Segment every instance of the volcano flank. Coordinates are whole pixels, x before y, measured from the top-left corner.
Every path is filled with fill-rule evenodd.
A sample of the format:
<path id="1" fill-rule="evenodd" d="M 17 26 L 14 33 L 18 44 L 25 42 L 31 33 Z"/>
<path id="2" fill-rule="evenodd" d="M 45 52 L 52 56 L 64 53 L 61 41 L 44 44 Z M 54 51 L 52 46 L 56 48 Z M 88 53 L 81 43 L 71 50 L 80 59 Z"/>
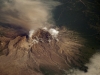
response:
<path id="1" fill-rule="evenodd" d="M 2 36 L 0 38 L 0 57 L 0 75 L 44 75 L 49 73 L 53 73 L 55 75 L 55 74 L 62 75 L 61 73 L 66 71 L 67 70 L 71 69 L 73 67 L 79 68 L 83 67 L 82 71 L 83 70 L 86 70 L 86 67 L 81 63 L 83 63 L 83 59 L 79 58 L 82 57 L 82 56 L 80 48 L 84 47 L 83 46 L 77 39 L 79 39 L 78 35 L 77 38 L 75 36 L 73 37 L 74 32 L 67 30 L 63 28 L 61 29 L 59 29 L 59 35 L 55 38 L 47 31 L 43 29 L 38 29 L 32 36 L 32 38 L 29 38 L 24 35 L 18 35 L 20 34 L 11 37 L 5 36 L 6 37 Z M 13 33 L 8 33 L 11 34 Z"/>

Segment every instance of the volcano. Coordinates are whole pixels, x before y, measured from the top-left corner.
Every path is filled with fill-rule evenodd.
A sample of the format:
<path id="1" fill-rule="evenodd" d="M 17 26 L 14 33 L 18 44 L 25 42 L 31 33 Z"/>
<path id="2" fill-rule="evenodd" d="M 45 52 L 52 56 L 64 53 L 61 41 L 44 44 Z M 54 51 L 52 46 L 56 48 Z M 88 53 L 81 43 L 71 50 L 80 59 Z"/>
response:
<path id="1" fill-rule="evenodd" d="M 47 75 L 45 74 L 50 75 L 47 73 L 51 73 L 55 75 L 55 74 L 62 75 L 62 72 L 66 72 L 65 71 L 70 69 L 74 67 L 77 68 L 81 68 L 81 67 L 85 68 L 82 70 L 86 70 L 86 67 L 81 63 L 83 63 L 83 59 L 79 58 L 82 57 L 81 51 L 80 49 L 84 46 L 76 39 L 79 39 L 78 35 L 77 37 L 76 37 L 71 34 L 75 34 L 75 33 L 66 29 L 65 30 L 62 26 L 62 29 L 59 29 L 59 35 L 55 38 L 52 36 L 50 32 L 43 29 L 38 29 L 32 36 L 32 38 L 27 37 L 27 35 L 18 34 L 18 33 L 10 37 L 8 37 L 16 32 L 14 31 L 11 33 L 9 33 L 9 36 L 1 36 L 0 39 L 0 71 L 0 75 Z"/>

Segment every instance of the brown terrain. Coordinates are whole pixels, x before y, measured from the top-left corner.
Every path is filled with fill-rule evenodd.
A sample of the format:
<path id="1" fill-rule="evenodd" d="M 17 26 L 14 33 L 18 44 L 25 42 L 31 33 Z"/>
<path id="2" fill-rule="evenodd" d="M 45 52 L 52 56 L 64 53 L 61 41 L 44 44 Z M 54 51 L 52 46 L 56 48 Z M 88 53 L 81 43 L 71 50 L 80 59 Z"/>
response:
<path id="1" fill-rule="evenodd" d="M 82 42 L 80 37 L 73 35 L 74 33 L 71 31 L 67 30 L 63 28 L 59 30 L 60 32 L 57 39 L 52 37 L 50 33 L 44 30 L 40 29 L 36 31 L 34 35 L 33 33 L 32 39 L 28 38 L 27 36 L 27 32 L 20 28 L 8 27 L 10 26 L 6 27 L 5 28 L 2 24 L 0 27 L 0 75 L 51 75 L 47 73 L 51 73 L 53 75 L 62 75 L 62 72 L 64 72 L 69 69 L 74 67 L 77 68 L 86 67 L 82 65 L 83 59 L 81 59 L 82 55 L 81 54 L 81 50 L 80 50 L 83 46 L 81 42 Z M 37 39 L 38 42 L 36 42 Z M 34 39 L 35 41 L 33 41 Z"/>

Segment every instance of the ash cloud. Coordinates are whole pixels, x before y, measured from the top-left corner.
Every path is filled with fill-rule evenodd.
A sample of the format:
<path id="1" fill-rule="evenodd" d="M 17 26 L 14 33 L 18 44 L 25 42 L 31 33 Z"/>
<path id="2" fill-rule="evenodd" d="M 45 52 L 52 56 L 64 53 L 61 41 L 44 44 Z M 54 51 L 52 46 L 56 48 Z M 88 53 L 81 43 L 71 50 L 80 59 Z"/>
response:
<path id="1" fill-rule="evenodd" d="M 6 23 L 14 25 L 17 25 L 22 27 L 28 30 L 31 29 L 37 29 L 42 27 L 47 26 L 47 27 L 52 25 L 54 24 L 52 16 L 52 11 L 56 6 L 60 4 L 61 3 L 51 0 L 46 0 L 48 1 L 44 0 L 6 0 L 4 1 L 1 2 L 0 10 L 1 8 L 0 13 L 0 22 Z"/>

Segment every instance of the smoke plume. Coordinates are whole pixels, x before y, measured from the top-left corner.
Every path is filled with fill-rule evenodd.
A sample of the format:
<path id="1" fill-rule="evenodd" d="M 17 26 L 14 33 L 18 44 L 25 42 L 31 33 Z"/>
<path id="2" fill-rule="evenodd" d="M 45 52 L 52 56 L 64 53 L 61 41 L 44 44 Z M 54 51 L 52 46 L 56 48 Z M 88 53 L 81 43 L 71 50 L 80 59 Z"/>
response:
<path id="1" fill-rule="evenodd" d="M 35 29 L 40 28 L 46 26 L 48 27 L 49 26 L 53 25 L 54 21 L 53 23 L 52 15 L 51 11 L 52 13 L 52 11 L 55 7 L 56 6 L 60 4 L 61 3 L 51 0 L 5 0 L 3 1 L 1 0 L 0 13 L 0 22 L 7 23 L 14 25 L 17 25 L 29 30 L 30 29 Z"/>

